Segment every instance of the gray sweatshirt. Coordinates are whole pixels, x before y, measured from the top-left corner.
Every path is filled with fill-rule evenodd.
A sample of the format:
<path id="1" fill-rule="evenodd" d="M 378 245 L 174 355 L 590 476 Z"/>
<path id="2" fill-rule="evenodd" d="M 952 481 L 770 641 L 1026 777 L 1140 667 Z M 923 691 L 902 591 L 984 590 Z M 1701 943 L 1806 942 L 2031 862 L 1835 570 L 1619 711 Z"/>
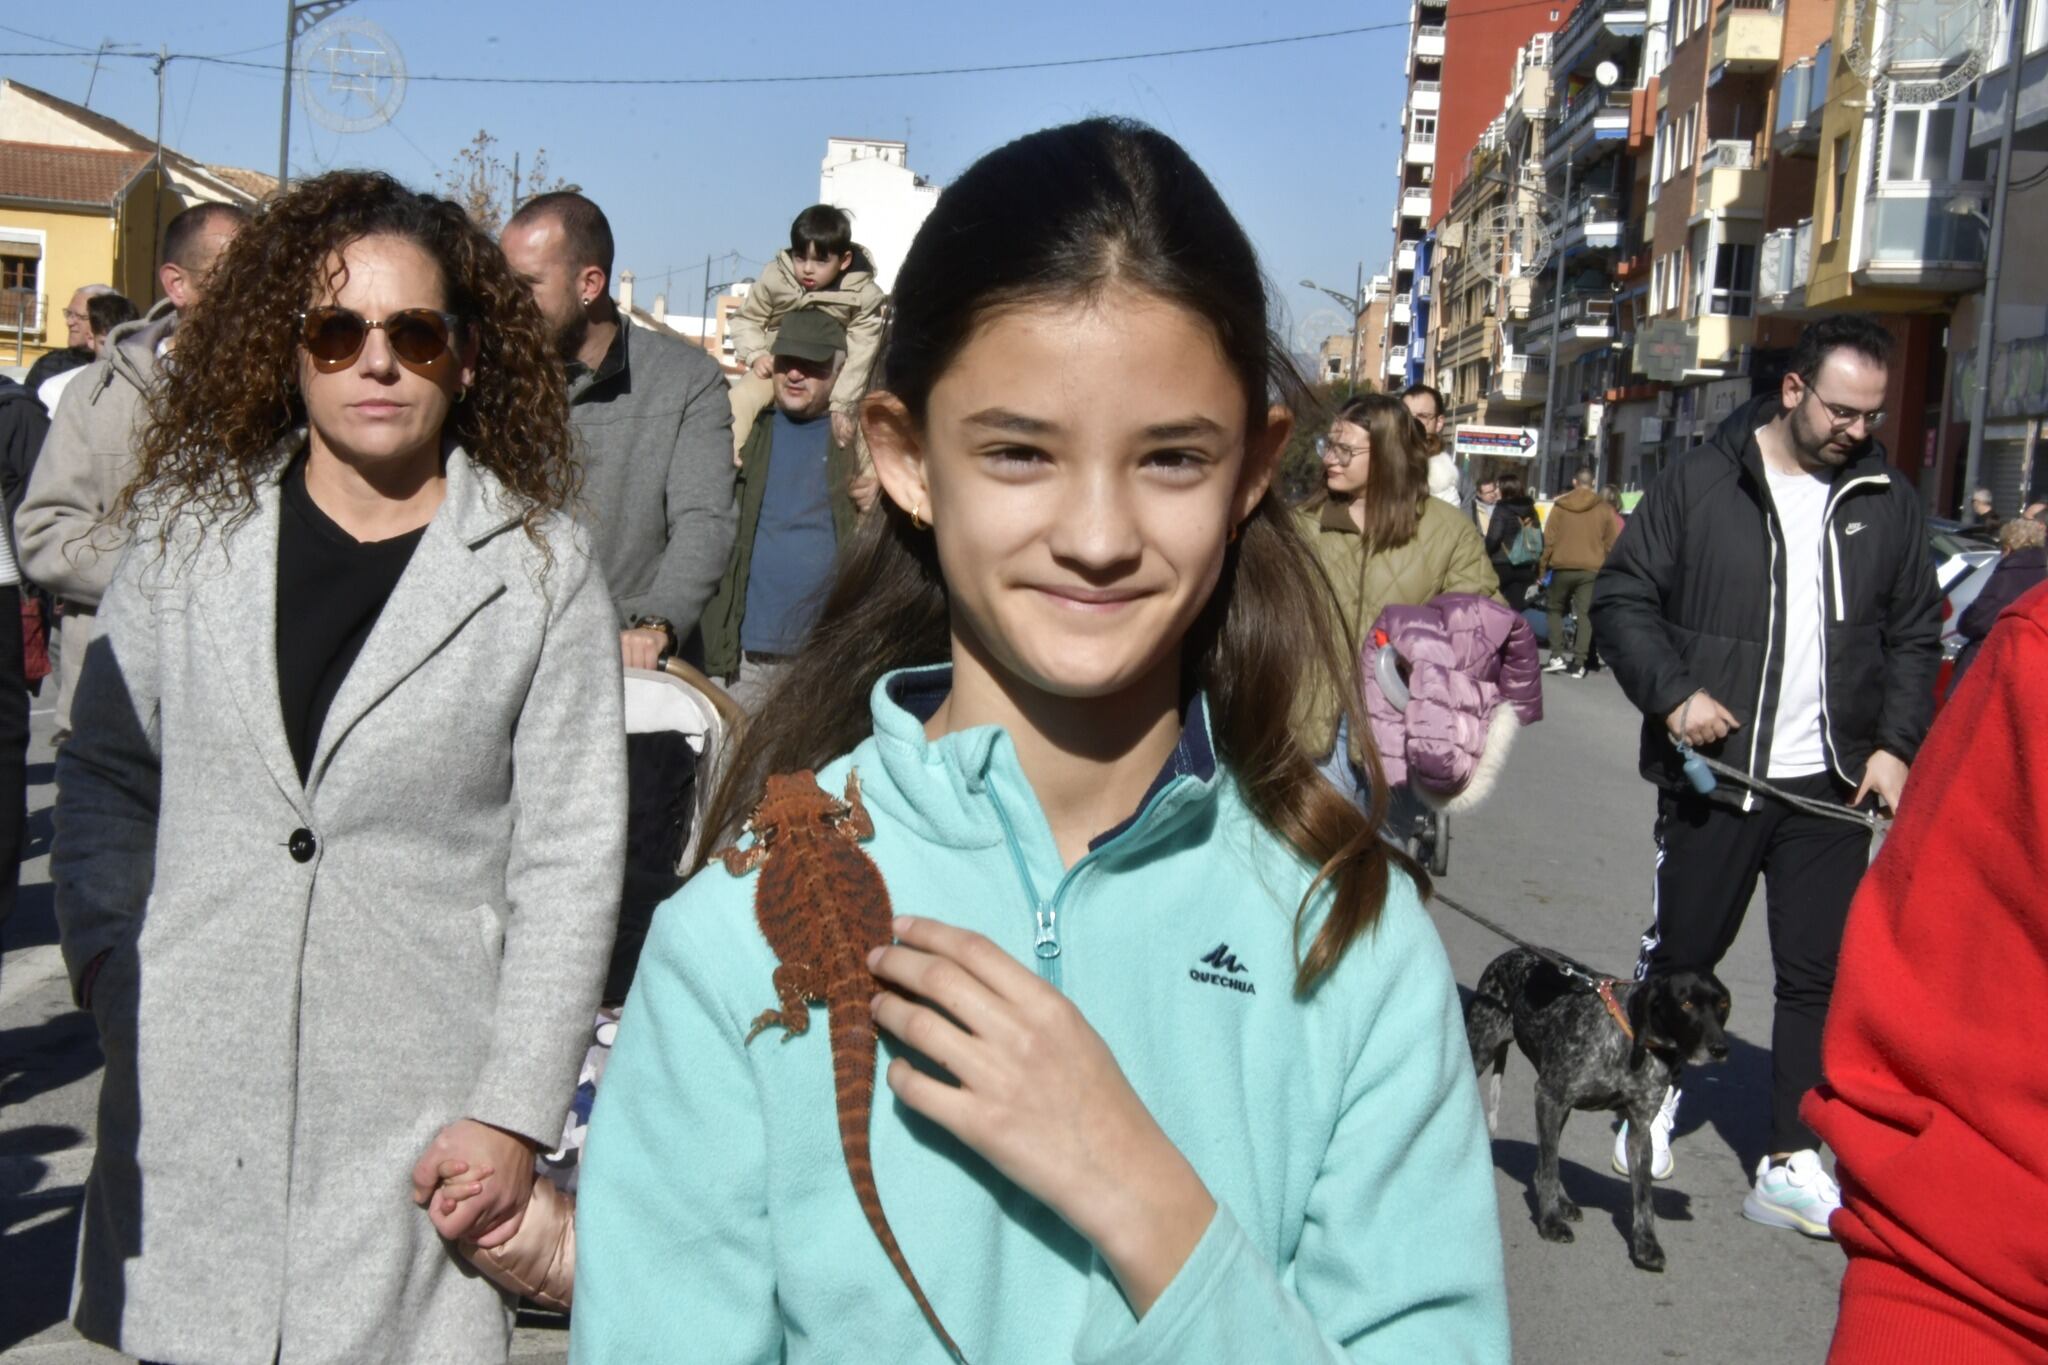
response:
<path id="1" fill-rule="evenodd" d="M 687 640 L 725 570 L 737 528 L 729 389 L 720 366 L 703 350 L 620 319 L 619 335 L 598 369 L 573 372 L 570 383 L 571 419 L 583 472 L 581 520 L 589 530 L 621 627 L 641 614 L 665 618 Z"/>

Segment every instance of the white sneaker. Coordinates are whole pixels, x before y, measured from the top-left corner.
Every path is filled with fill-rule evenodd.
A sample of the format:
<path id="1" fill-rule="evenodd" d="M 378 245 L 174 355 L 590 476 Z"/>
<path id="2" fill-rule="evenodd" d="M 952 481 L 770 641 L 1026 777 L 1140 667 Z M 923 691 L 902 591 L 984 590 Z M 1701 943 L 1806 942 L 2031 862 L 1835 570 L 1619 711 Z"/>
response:
<path id="1" fill-rule="evenodd" d="M 1674 1087 L 1667 1090 L 1651 1128 L 1652 1150 L 1651 1173 L 1653 1180 L 1669 1180 L 1675 1169 L 1675 1159 L 1671 1151 L 1670 1141 L 1681 1091 Z M 1628 1122 L 1624 1120 L 1618 1127 L 1613 1150 L 1612 1167 L 1618 1174 L 1626 1176 L 1630 1170 L 1627 1149 Z"/>
<path id="2" fill-rule="evenodd" d="M 1841 1206 L 1839 1187 L 1822 1165 L 1817 1151 L 1806 1149 L 1793 1153 L 1783 1165 L 1774 1165 L 1768 1156 L 1761 1160 L 1754 1185 L 1745 1198 L 1742 1209 L 1743 1217 L 1763 1225 L 1795 1229 L 1811 1237 L 1832 1240 L 1828 1217 Z"/>
<path id="3" fill-rule="evenodd" d="M 1542 671 L 1547 674 L 1564 673 L 1570 666 L 1568 662 L 1562 655 L 1553 655 L 1546 664 Z"/>

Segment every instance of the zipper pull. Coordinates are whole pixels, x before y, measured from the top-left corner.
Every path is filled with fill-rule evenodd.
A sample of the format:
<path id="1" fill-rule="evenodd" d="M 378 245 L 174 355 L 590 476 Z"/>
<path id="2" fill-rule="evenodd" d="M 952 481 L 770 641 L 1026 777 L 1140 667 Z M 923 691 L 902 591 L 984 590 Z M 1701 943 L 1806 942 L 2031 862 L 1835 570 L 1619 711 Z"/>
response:
<path id="1" fill-rule="evenodd" d="M 1062 950 L 1057 937 L 1056 924 L 1056 911 L 1048 907 L 1042 907 L 1036 911 L 1036 934 L 1034 942 L 1034 953 L 1039 959 L 1050 960 L 1059 957 Z"/>

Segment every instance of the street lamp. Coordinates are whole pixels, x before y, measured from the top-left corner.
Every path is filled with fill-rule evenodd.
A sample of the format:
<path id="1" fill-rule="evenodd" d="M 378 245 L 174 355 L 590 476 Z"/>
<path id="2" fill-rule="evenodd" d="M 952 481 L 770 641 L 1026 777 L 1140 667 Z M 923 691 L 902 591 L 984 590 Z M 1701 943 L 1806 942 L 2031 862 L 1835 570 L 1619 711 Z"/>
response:
<path id="1" fill-rule="evenodd" d="M 334 13 L 346 7 L 352 0 L 286 0 L 287 21 L 285 33 L 278 186 L 280 193 L 288 181 L 288 161 L 294 56 L 297 39 Z"/>
<path id="2" fill-rule="evenodd" d="M 1358 372 L 1360 361 L 1360 336 L 1365 303 L 1363 284 L 1362 262 L 1357 264 L 1354 291 L 1349 296 L 1305 278 L 1298 282 L 1300 287 L 1323 293 L 1347 309 L 1352 319 L 1352 341 L 1347 396 L 1356 393 Z"/>

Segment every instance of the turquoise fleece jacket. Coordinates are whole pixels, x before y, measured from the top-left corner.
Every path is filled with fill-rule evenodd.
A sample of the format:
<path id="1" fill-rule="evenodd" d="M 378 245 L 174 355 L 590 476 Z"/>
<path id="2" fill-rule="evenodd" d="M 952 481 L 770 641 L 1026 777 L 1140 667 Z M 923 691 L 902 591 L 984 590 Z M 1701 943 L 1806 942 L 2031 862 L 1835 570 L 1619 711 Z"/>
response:
<path id="1" fill-rule="evenodd" d="M 1409 881 L 1397 874 L 1379 923 L 1306 1001 L 1292 992 L 1294 913 L 1314 871 L 1254 819 L 1227 770 L 1218 771 L 1201 702 L 1191 705 L 1179 748 L 1137 814 L 1066 869 L 1006 733 L 987 726 L 928 742 L 921 722 L 949 685 L 944 668 L 893 674 L 874 689 L 874 735 L 819 776 L 837 794 L 855 768 L 877 831 L 866 847 L 886 876 L 896 912 L 936 918 L 984 933 L 1069 996 L 1108 1043 L 1136 1091 L 1215 1196 L 1219 1210 L 1179 1274 L 1140 1321 L 1087 1241 L 948 1134 L 878 1087 L 871 1128 L 874 1174 L 894 1232 L 941 1320 L 975 1365 L 999 1362 L 1506 1362 L 1511 1348 L 1490 1153 L 1447 956 Z M 572 1362 L 939 1362 L 948 1359 L 863 1218 L 841 1152 L 825 1018 L 787 1045 L 773 1032 L 744 1047 L 749 1021 L 773 1004 L 774 956 L 754 921 L 755 874 L 736 878 L 714 863 L 658 911 L 597 1100 L 581 1172 Z M 884 1035 L 882 1066 L 901 1049 Z"/>

